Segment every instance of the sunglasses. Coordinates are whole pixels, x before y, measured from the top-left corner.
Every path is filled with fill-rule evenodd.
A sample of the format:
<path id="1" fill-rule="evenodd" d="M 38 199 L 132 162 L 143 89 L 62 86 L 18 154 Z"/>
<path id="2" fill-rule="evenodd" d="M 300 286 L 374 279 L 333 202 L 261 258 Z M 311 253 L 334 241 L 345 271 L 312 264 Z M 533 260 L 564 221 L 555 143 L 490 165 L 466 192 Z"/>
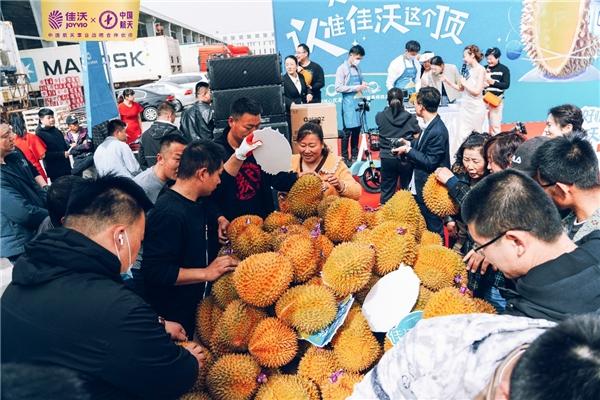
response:
<path id="1" fill-rule="evenodd" d="M 531 231 L 531 229 L 519 228 L 513 228 L 504 231 L 485 243 L 480 245 L 475 244 L 472 249 L 475 252 L 479 252 L 502 238 L 507 232 L 515 230 L 523 231 L 527 232 Z"/>

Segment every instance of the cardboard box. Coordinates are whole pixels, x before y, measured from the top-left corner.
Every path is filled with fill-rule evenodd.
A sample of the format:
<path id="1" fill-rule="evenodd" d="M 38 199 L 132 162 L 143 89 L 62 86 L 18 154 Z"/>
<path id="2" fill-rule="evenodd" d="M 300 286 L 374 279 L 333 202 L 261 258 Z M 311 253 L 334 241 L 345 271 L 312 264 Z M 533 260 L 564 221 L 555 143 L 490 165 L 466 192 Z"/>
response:
<path id="1" fill-rule="evenodd" d="M 337 117 L 337 113 L 335 104 L 329 103 L 316 103 L 314 104 L 292 104 L 290 113 L 291 115 L 291 135 L 293 142 L 296 139 L 299 128 L 305 123 L 315 119 L 320 119 L 325 139 L 326 138 L 338 138 Z"/>

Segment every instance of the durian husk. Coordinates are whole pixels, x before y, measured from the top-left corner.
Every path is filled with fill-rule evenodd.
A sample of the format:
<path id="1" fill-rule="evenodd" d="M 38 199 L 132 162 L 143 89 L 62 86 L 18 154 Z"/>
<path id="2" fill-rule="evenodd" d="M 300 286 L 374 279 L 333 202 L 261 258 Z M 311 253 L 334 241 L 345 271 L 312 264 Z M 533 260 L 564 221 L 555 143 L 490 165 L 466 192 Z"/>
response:
<path id="1" fill-rule="evenodd" d="M 329 238 L 325 235 L 320 234 L 313 238 L 313 240 L 317 254 L 317 259 L 318 271 L 321 271 L 324 264 L 331 253 L 333 251 L 334 245 Z"/>
<path id="2" fill-rule="evenodd" d="M 462 256 L 456 252 L 440 245 L 428 245 L 419 247 L 417 258 L 414 269 L 422 284 L 431 290 L 436 291 L 446 287 L 451 287 L 458 284 L 466 283 L 466 266 L 462 260 Z M 454 281 L 458 278 L 458 282 Z"/>
<path id="3" fill-rule="evenodd" d="M 459 208 L 457 203 L 453 200 L 448 191 L 447 187 L 438 181 L 435 174 L 430 174 L 423 188 L 423 200 L 428 209 L 434 214 L 442 218 L 449 216 L 456 215 L 459 213 Z"/>
<path id="4" fill-rule="evenodd" d="M 477 313 L 479 313 L 496 314 L 497 312 L 494 306 L 490 303 L 480 298 L 474 298 L 472 299 L 475 305 L 475 309 Z"/>
<path id="5" fill-rule="evenodd" d="M 320 202 L 323 198 L 323 184 L 321 179 L 317 176 L 309 174 L 299 178 L 290 190 L 287 196 L 287 200 L 289 211 L 297 217 L 301 219 L 305 219 L 317 215 L 317 208 Z"/>
<path id="6" fill-rule="evenodd" d="M 381 278 L 381 277 L 375 274 L 372 274 L 366 286 L 362 289 L 354 294 L 355 300 L 362 305 L 363 304 L 365 299 L 369 292 L 372 288 Z"/>
<path id="7" fill-rule="evenodd" d="M 207 384 L 211 397 L 216 400 L 249 400 L 254 394 L 258 386 L 257 379 L 260 372 L 260 368 L 258 364 L 250 355 L 244 354 L 227 354 L 218 359 L 212 366 L 209 371 L 207 379 Z"/>
<path id="8" fill-rule="evenodd" d="M 244 215 L 239 217 L 238 217 L 231 221 L 227 228 L 227 233 L 229 240 L 235 240 L 240 233 L 247 228 L 248 225 L 255 225 L 262 228 L 263 223 L 263 219 L 256 215 Z"/>
<path id="9" fill-rule="evenodd" d="M 301 359 L 298 368 L 298 374 L 309 379 L 313 382 L 320 386 L 324 384 L 329 377 L 336 371 L 342 368 L 341 367 L 332 350 L 329 350 L 316 347 L 310 347 Z"/>
<path id="10" fill-rule="evenodd" d="M 295 235 L 297 234 L 304 235 L 308 237 L 310 236 L 310 231 L 302 225 L 292 225 L 290 226 L 281 227 L 271 233 L 271 241 L 272 247 L 274 251 L 278 251 L 281 245 L 285 239 L 291 235 Z"/>
<path id="11" fill-rule="evenodd" d="M 321 224 L 322 226 L 322 219 L 317 216 L 312 217 L 308 218 L 302 222 L 302 225 L 310 231 L 311 231 L 315 228 L 317 224 Z"/>
<path id="12" fill-rule="evenodd" d="M 253 255 L 239 263 L 234 273 L 233 279 L 235 288 L 241 299 L 249 304 L 259 307 L 266 307 L 274 304 L 289 286 L 293 278 L 293 268 L 289 259 L 279 253 L 267 252 Z"/>
<path id="13" fill-rule="evenodd" d="M 333 250 L 323 267 L 322 274 L 322 279 L 324 284 L 332 289 L 337 296 L 343 297 L 361 290 L 368 284 L 375 261 L 375 251 L 373 247 L 365 244 L 348 242 L 337 245 Z"/>
<path id="14" fill-rule="evenodd" d="M 211 400 L 210 396 L 207 393 L 203 392 L 189 392 L 180 397 L 179 400 Z"/>
<path id="15" fill-rule="evenodd" d="M 277 229 L 283 226 L 288 226 L 300 224 L 300 222 L 293 214 L 289 213 L 284 213 L 280 211 L 274 211 L 266 217 L 264 221 L 263 228 L 266 232 L 272 232 Z"/>
<path id="16" fill-rule="evenodd" d="M 415 237 L 407 230 L 394 221 L 389 221 L 376 226 L 372 231 L 370 235 L 370 241 L 375 246 L 376 254 L 376 262 L 374 270 L 378 275 L 383 276 L 399 268 L 401 264 L 414 266 L 417 252 L 417 243 Z"/>
<path id="17" fill-rule="evenodd" d="M 424 246 L 432 244 L 439 245 L 443 245 L 442 239 L 440 235 L 434 232 L 432 232 L 428 230 L 424 230 L 422 233 L 420 243 L 418 243 L 422 246 Z"/>
<path id="18" fill-rule="evenodd" d="M 341 372 L 341 374 L 334 383 L 330 378 L 320 387 L 323 400 L 344 400 L 352 394 L 354 386 L 362 380 L 363 376 L 359 374 L 353 373 Z"/>
<path id="19" fill-rule="evenodd" d="M 434 292 L 423 285 L 421 284 L 419 287 L 419 292 L 417 301 L 414 307 L 413 306 L 413 311 L 419 310 L 423 310 L 431 297 L 435 292 Z"/>
<path id="20" fill-rule="evenodd" d="M 279 252 L 290 260 L 292 264 L 294 272 L 294 282 L 299 283 L 305 282 L 313 276 L 314 276 L 318 268 L 319 254 L 314 242 L 311 238 L 305 235 L 288 235 L 279 248 Z"/>
<path id="21" fill-rule="evenodd" d="M 215 355 L 220 356 L 226 353 L 247 351 L 248 347 L 248 343 L 250 335 L 260 321 L 264 320 L 267 316 L 264 312 L 245 303 L 240 300 L 233 300 L 227 307 L 220 318 L 218 327 L 213 333 L 211 340 L 211 349 Z"/>
<path id="22" fill-rule="evenodd" d="M 239 298 L 234 286 L 233 281 L 233 273 L 228 273 L 223 275 L 213 283 L 211 290 L 211 294 L 213 295 L 215 300 L 221 309 L 225 309 L 230 302 Z"/>
<path id="23" fill-rule="evenodd" d="M 553 78 L 568 78 L 582 73 L 587 67 L 593 63 L 600 47 L 600 40 L 592 31 L 589 14 L 590 10 L 590 0 L 553 1 L 523 0 L 521 22 L 521 40 L 524 45 L 524 49 L 532 62 L 543 75 Z M 560 21 L 560 29 L 556 29 L 557 21 Z"/>
<path id="24" fill-rule="evenodd" d="M 267 318 L 258 323 L 251 335 L 249 340 L 248 349 L 250 353 L 259 363 L 262 367 L 277 368 L 287 364 L 295 357 L 298 351 L 298 342 L 296 332 L 277 318 Z"/>
<path id="25" fill-rule="evenodd" d="M 319 218 L 324 219 L 326 215 L 326 213 L 330 205 L 340 197 L 338 196 L 325 196 L 321 201 L 317 207 L 318 215 Z"/>
<path id="26" fill-rule="evenodd" d="M 313 333 L 329 325 L 335 318 L 337 311 L 337 303 L 333 292 L 325 286 L 320 286 L 307 284 L 294 287 L 287 290 L 276 303 L 275 311 L 278 318 L 302 332 L 309 333 Z"/>
<path id="27" fill-rule="evenodd" d="M 350 241 L 356 232 L 358 227 L 364 224 L 363 216 L 364 217 L 363 209 L 358 201 L 347 198 L 339 198 L 331 204 L 327 210 L 324 220 L 325 233 L 332 242 L 337 243 Z"/>
<path id="28" fill-rule="evenodd" d="M 289 375 L 277 374 L 268 378 L 267 382 L 261 385 L 256 395 L 255 400 L 312 400 L 309 390 L 309 386 L 299 377 L 295 375 Z"/>
<path id="29" fill-rule="evenodd" d="M 223 312 L 223 310 L 219 308 L 213 296 L 212 295 L 203 299 L 198 306 L 196 316 L 196 334 L 204 345 L 208 347 L 214 330 Z"/>
<path id="30" fill-rule="evenodd" d="M 420 228 L 423 226 L 421 220 L 423 219 L 419 207 L 410 191 L 404 190 L 399 190 L 394 195 L 386 204 L 381 207 L 376 216 L 377 224 L 379 224 L 385 221 L 394 221 L 405 225 L 405 228 L 414 233 L 416 239 L 420 241 Z"/>

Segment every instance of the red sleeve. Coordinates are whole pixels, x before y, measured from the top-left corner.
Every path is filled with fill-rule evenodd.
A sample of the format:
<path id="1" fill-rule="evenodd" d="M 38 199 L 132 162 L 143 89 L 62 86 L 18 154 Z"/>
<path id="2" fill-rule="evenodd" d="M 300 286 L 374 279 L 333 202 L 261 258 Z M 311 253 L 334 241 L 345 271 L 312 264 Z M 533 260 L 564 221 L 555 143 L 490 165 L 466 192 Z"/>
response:
<path id="1" fill-rule="evenodd" d="M 136 114 L 142 113 L 144 109 L 140 104 L 136 102 L 137 103 L 135 103 L 137 107 L 136 108 L 137 112 Z"/>
<path id="2" fill-rule="evenodd" d="M 39 159 L 46 153 L 46 146 L 45 144 L 37 135 L 33 134 L 28 134 L 30 148 L 36 157 Z"/>

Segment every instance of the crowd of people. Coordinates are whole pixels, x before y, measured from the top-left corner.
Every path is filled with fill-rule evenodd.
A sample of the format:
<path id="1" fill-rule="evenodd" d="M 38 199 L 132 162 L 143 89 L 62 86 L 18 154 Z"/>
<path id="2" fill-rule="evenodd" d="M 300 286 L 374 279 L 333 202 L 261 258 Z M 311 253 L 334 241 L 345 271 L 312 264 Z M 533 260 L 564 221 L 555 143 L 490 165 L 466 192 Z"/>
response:
<path id="1" fill-rule="evenodd" d="M 340 156 L 326 146 L 321 126 L 313 120 L 299 128 L 289 170 L 275 175 L 264 173 L 251 152 L 264 145 L 252 137 L 261 124 L 261 104 L 244 97 L 232 103 L 227 129 L 215 137 L 209 84 L 196 85 L 197 103 L 183 112 L 180 126 L 175 126 L 175 109 L 168 102 L 160 106 L 157 121 L 140 136 L 137 156 L 129 145 L 138 128 L 132 112 L 129 120 L 109 120 L 106 139 L 95 149 L 74 116 L 69 116 L 67 133 L 56 128 L 52 110 L 40 109 L 37 134 L 27 133 L 18 121 L 0 124 L 1 239 L 0 254 L 14 264 L 12 279 L 1 298 L 3 376 L 9 376 L 14 393 L 26 391 L 26 381 L 37 374 L 63 374 L 79 398 L 176 398 L 190 389 L 207 360 L 203 347 L 195 343 L 197 303 L 210 291 L 210 282 L 235 269 L 240 261 L 229 255 L 217 255 L 220 246 L 228 241 L 227 226 L 236 217 L 251 214 L 264 218 L 277 208 L 276 193 L 286 193 L 305 173 L 321 176 L 324 192 L 359 200 L 362 189 L 348 169 L 361 128 L 356 93 L 368 88 L 358 66 L 366 51 L 356 44 L 336 73 L 336 90 L 342 94 L 342 112 L 345 135 Z M 421 322 L 400 340 L 357 386 L 352 398 L 594 398 L 600 388 L 600 349 L 596 335 L 600 327 L 600 179 L 597 154 L 586 138 L 581 111 L 573 105 L 556 106 L 549 111 L 545 136 L 529 139 L 517 131 L 500 132 L 501 109 L 488 110 L 482 100 L 485 89 L 501 97 L 509 84 L 509 71 L 499 63 L 499 49 L 487 50 L 488 70 L 479 64 L 483 56 L 476 46 L 465 47 L 463 73 L 430 52 L 419 61 L 420 44 L 410 40 L 403 54 L 389 64 L 388 107 L 376 115 L 381 135 L 382 205 L 400 188 L 411 191 L 424 217 L 427 229 L 449 239 L 447 245 L 462 253 L 468 269 L 468 289 L 493 305 L 501 316 L 463 315 L 436 318 Z M 324 70 L 309 59 L 309 47 L 300 44 L 295 57 L 286 57 L 286 103 L 320 101 Z M 438 112 L 444 101 L 454 101 L 461 91 L 469 99 L 461 105 L 466 132 L 452 158 L 450 134 Z M 422 190 L 432 173 L 459 206 L 458 213 L 442 218 L 428 210 Z M 490 134 L 483 132 L 481 118 L 490 111 Z M 405 109 L 406 99 L 414 96 L 415 115 Z M 124 107 L 135 107 L 132 93 L 126 92 Z M 51 383 L 37 388 L 38 396 L 54 387 Z"/>

